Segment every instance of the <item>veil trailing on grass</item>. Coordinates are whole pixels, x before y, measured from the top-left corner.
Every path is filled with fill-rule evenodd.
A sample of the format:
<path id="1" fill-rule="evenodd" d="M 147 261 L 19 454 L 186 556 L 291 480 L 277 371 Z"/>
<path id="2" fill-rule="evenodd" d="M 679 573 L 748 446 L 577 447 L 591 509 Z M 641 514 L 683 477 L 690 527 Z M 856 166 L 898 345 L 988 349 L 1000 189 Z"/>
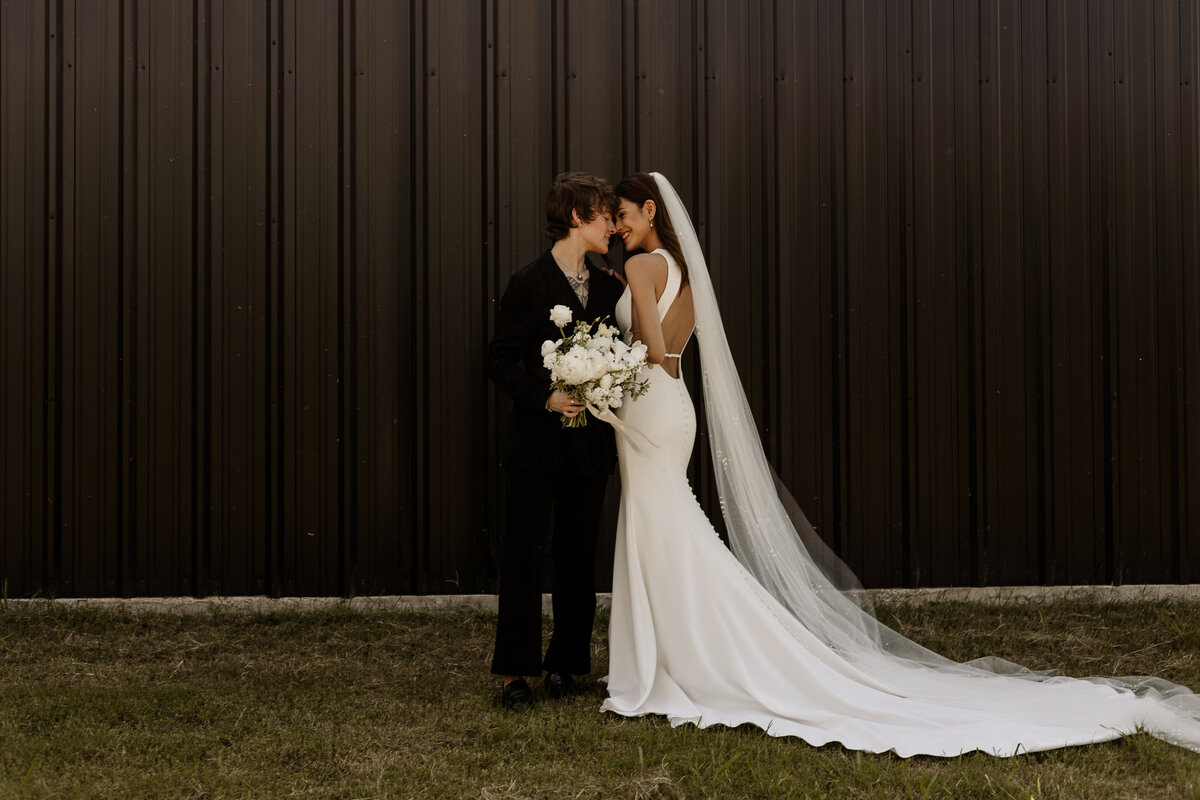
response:
<path id="1" fill-rule="evenodd" d="M 1048 672 L 1036 672 L 993 656 L 965 663 L 952 662 L 877 622 L 852 571 L 826 547 L 767 462 L 755 422 L 730 350 L 706 262 L 687 211 L 669 181 L 659 173 L 652 173 L 679 239 L 692 292 L 708 434 L 721 507 L 732 552 L 747 569 L 801 624 L 841 657 L 860 666 L 865 675 L 886 676 L 891 691 L 919 698 L 930 691 L 931 677 L 943 700 L 967 693 L 1003 693 L 1005 682 L 945 680 L 955 676 L 974 678 L 997 675 L 1049 683 L 1073 680 Z M 1144 729 L 1160 739 L 1200 752 L 1200 698 L 1185 687 L 1154 677 L 1082 679 L 1139 695 L 1146 702 Z"/>

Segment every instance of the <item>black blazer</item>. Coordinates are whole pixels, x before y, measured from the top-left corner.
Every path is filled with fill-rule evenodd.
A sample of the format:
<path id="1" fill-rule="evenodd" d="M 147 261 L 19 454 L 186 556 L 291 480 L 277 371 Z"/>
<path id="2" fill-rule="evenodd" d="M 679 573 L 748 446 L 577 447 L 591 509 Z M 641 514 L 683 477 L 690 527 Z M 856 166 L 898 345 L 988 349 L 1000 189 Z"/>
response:
<path id="1" fill-rule="evenodd" d="M 514 402 L 501 462 L 504 467 L 574 475 L 608 475 L 614 470 L 616 455 L 612 426 L 592 418 L 582 428 L 562 428 L 560 413 L 545 411 L 545 404 L 552 391 L 549 371 L 542 366 L 541 343 L 560 338 L 559 330 L 548 318 L 554 304 L 570 307 L 574 321 L 564 329 L 569 334 L 578 320 L 590 322 L 608 315 L 610 324 L 615 326 L 614 309 L 624 287 L 618 280 L 596 268 L 590 268 L 588 306 L 584 309 L 548 249 L 540 258 L 514 274 L 506 287 L 496 320 L 496 330 L 487 350 L 486 369 L 497 388 Z"/>

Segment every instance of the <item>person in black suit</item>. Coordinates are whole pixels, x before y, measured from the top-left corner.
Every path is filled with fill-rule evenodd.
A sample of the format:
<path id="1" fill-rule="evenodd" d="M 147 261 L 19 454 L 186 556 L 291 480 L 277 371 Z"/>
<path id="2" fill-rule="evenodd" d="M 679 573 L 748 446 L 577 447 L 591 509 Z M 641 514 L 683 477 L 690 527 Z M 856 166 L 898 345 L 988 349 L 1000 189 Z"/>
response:
<path id="1" fill-rule="evenodd" d="M 511 423 L 501 462 L 507 512 L 502 533 L 498 625 L 491 671 L 503 678 L 502 703 L 517 711 L 532 705 L 532 693 L 523 676 L 539 676 L 544 669 L 547 692 L 557 698 L 573 692 L 573 676 L 590 673 L 590 642 L 596 606 L 594 578 L 597 531 L 607 480 L 615 465 L 616 453 L 612 427 L 595 420 L 581 428 L 563 428 L 562 418 L 585 413 L 584 407 L 562 391 L 552 391 L 549 371 L 542 365 L 541 344 L 562 337 L 548 315 L 555 304 L 569 307 L 575 320 L 590 321 L 612 315 L 624 285 L 611 270 L 589 267 L 586 253 L 607 254 L 617 199 L 609 183 L 581 172 L 558 175 L 546 201 L 546 233 L 555 243 L 542 256 L 512 276 L 502 298 L 486 359 L 487 373 L 498 389 L 512 401 Z M 553 634 L 542 658 L 541 597 L 548 527 L 552 549 Z"/>

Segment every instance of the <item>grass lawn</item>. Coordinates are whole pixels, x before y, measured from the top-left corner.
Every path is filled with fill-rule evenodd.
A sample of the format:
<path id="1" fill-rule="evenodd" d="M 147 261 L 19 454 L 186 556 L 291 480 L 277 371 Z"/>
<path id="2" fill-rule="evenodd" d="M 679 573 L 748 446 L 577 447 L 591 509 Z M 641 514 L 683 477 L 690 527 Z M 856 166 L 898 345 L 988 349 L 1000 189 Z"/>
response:
<path id="1" fill-rule="evenodd" d="M 672 728 L 658 718 L 627 720 L 597 713 L 603 689 L 593 682 L 587 694 L 564 702 L 543 702 L 527 715 L 513 715 L 497 707 L 498 687 L 487 672 L 495 616 L 476 611 L 255 613 L 221 611 L 197 615 L 9 605 L 0 614 L 0 798 L 278 798 L 1018 798 L 1200 799 L 1200 755 L 1140 735 L 1117 742 L 1005 759 L 976 754 L 950 759 L 863 754 L 767 736 L 755 728 Z M 959 661 L 993 653 L 1038 668 L 1058 667 L 1075 675 L 1156 674 L 1200 689 L 1200 603 L 1068 601 L 1042 603 L 893 605 L 877 609 L 880 618 L 916 640 Z M 600 617 L 594 642 L 597 677 L 605 664 L 606 617 Z"/>

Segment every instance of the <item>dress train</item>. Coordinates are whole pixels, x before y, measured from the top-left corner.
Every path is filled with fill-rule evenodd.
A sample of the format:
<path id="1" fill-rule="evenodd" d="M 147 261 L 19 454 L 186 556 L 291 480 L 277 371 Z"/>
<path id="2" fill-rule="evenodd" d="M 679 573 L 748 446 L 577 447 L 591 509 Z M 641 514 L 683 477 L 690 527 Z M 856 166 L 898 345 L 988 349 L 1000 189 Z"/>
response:
<path id="1" fill-rule="evenodd" d="M 1175 699 L 1198 706 L 1191 717 L 1160 699 L 1117 688 L 1106 682 L 1027 673 L 1012 676 L 958 664 L 941 669 L 890 654 L 886 648 L 837 648 L 776 599 L 724 544 L 696 499 L 685 475 L 696 431 L 696 415 L 686 385 L 655 364 L 644 371 L 650 391 L 619 409 L 622 420 L 647 434 L 659 447 L 634 446 L 617 435 L 622 490 L 613 577 L 608 692 L 602 710 L 626 716 L 663 715 L 674 725 L 755 724 L 773 736 L 796 736 L 816 746 L 836 741 L 850 749 L 913 755 L 956 756 L 974 749 L 1001 756 L 1115 739 L 1143 728 L 1195 750 L 1200 742 L 1200 702 L 1192 695 Z M 657 251 L 668 260 L 668 284 L 658 305 L 662 319 L 679 291 L 682 271 L 666 251 Z M 629 329 L 630 302 L 628 290 L 617 306 L 617 324 Z"/>

